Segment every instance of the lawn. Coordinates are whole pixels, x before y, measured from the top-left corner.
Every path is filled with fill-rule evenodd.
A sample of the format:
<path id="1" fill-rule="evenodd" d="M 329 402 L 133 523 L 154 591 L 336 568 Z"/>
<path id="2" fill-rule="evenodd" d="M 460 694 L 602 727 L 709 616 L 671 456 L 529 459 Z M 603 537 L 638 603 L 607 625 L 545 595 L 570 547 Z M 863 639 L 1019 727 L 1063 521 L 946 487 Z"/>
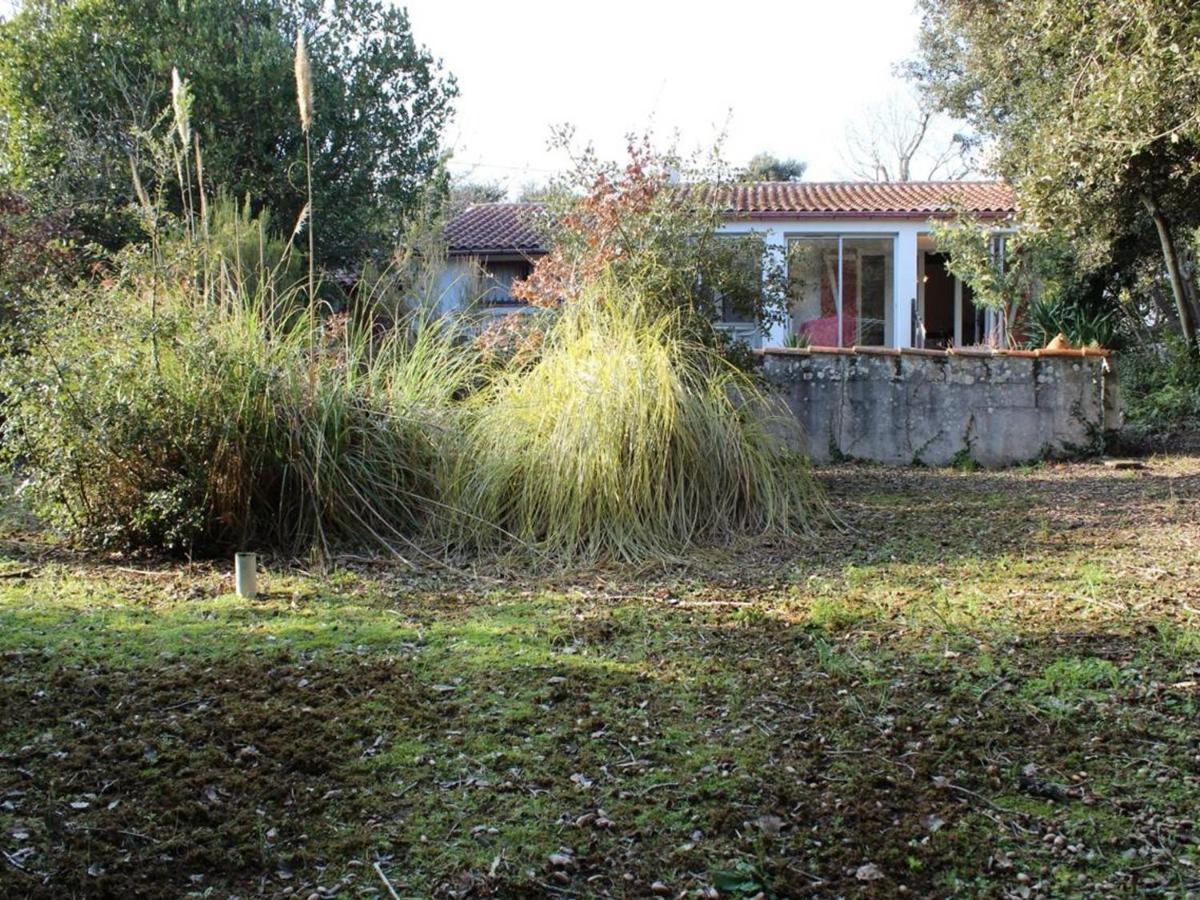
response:
<path id="1" fill-rule="evenodd" d="M 718 896 L 1185 896 L 1200 886 L 1200 456 L 1158 456 L 1136 471 L 1080 463 L 992 473 L 836 467 L 820 474 L 843 523 L 798 546 L 759 544 L 701 552 L 690 567 L 597 571 L 533 581 L 491 572 L 417 573 L 351 559 L 325 575 L 269 565 L 258 601 L 236 599 L 227 566 L 103 560 L 75 555 L 34 535 L 12 532 L 0 547 L 0 895 L 9 896 Z"/>

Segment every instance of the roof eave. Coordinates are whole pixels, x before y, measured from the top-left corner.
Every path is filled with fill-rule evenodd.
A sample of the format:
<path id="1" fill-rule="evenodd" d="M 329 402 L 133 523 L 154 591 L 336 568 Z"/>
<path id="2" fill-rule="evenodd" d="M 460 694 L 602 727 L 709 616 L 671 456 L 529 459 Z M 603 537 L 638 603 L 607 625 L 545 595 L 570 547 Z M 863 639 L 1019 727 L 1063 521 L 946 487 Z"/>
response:
<path id="1" fill-rule="evenodd" d="M 828 221 L 849 220 L 927 221 L 933 219 L 953 219 L 958 213 L 951 211 L 923 212 L 907 211 L 796 211 L 762 210 L 761 211 L 727 212 L 722 214 L 723 218 L 733 221 L 758 220 L 823 220 Z M 970 214 L 986 220 L 1004 219 L 1015 214 L 1015 210 L 968 210 Z"/>
<path id="2" fill-rule="evenodd" d="M 548 251 L 544 248 L 515 247 L 511 245 L 498 245 L 485 247 L 451 247 L 447 249 L 447 257 L 494 256 L 527 257 L 544 256 Z"/>

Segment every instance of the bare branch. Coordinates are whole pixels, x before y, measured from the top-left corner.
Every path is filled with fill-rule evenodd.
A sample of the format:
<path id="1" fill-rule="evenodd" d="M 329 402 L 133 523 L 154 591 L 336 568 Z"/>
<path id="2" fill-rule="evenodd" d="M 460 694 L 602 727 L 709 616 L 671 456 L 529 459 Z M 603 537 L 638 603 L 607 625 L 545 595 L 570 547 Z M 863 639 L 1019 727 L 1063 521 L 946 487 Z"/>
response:
<path id="1" fill-rule="evenodd" d="M 912 180 L 914 171 L 922 171 L 929 180 L 966 177 L 973 170 L 965 154 L 968 144 L 959 134 L 949 133 L 952 123 L 924 107 L 910 94 L 894 94 L 882 103 L 866 109 L 860 120 L 847 127 L 842 156 L 846 170 L 853 177 L 875 181 Z"/>

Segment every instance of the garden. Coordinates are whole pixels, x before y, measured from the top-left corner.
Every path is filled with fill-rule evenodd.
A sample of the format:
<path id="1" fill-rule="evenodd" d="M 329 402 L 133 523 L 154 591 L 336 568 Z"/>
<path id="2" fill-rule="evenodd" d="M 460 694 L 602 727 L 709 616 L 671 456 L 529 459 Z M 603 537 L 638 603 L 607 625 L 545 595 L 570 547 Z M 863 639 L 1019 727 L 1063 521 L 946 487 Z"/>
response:
<path id="1" fill-rule="evenodd" d="M 1050 57 L 1020 36 L 1055 34 L 1059 59 L 1094 66 L 1068 12 L 1031 30 L 1018 12 L 970 16 L 953 0 L 926 0 L 918 83 L 990 138 L 1023 200 L 1020 234 L 1001 247 L 964 215 L 937 228 L 979 304 L 1010 322 L 1009 339 L 1114 348 L 1131 423 L 1108 459 L 1043 460 L 1003 471 L 809 463 L 792 413 L 761 376 L 755 355 L 717 326 L 727 303 L 751 307 L 760 327 L 783 313 L 770 292 L 787 289 L 787 268 L 745 279 L 746 245 L 717 236 L 718 209 L 677 182 L 719 185 L 747 177 L 715 157 L 689 158 L 632 136 L 624 160 L 610 163 L 558 133 L 573 162 L 543 196 L 548 252 L 512 290 L 528 311 L 504 317 L 443 308 L 446 216 L 470 192 L 451 181 L 440 147 L 457 84 L 412 36 L 405 10 L 374 0 L 332 6 L 276 1 L 30 3 L 0 24 L 0 457 L 0 893 L 6 896 L 669 896 L 674 897 L 1191 895 L 1200 889 L 1200 749 L 1195 728 L 1200 698 L 1200 370 L 1194 323 L 1200 133 L 1193 116 L 1113 149 L 1100 138 L 1154 89 L 1166 119 L 1200 94 L 1200 70 L 1157 39 L 1124 48 L 1128 22 L 1087 23 L 1110 38 L 1103 77 L 1076 81 L 1080 140 L 1103 146 L 1065 190 L 1060 156 L 1034 154 L 1006 128 L 1044 126 L 1063 97 L 1030 91 L 1021 63 Z M 236 592 L 231 560 L 240 551 L 258 555 L 258 591 Z M 1008 28 L 1013 82 L 992 79 L 991 39 Z M 94 49 L 114 65 L 73 66 Z"/>

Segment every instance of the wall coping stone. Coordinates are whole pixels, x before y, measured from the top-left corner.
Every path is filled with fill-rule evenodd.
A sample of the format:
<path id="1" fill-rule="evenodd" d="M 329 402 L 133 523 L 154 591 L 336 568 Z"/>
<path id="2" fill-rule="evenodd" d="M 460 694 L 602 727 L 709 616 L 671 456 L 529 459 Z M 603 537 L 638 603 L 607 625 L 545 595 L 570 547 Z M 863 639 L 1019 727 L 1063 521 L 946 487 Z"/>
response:
<path id="1" fill-rule="evenodd" d="M 952 348 L 948 350 L 917 348 L 857 347 L 842 347 L 809 346 L 797 348 L 791 347 L 766 347 L 753 351 L 760 356 L 809 356 L 813 355 L 870 356 L 917 356 L 947 358 L 955 356 L 969 358 L 1111 358 L 1112 350 L 1097 348 L 1017 350 L 982 348 Z"/>

